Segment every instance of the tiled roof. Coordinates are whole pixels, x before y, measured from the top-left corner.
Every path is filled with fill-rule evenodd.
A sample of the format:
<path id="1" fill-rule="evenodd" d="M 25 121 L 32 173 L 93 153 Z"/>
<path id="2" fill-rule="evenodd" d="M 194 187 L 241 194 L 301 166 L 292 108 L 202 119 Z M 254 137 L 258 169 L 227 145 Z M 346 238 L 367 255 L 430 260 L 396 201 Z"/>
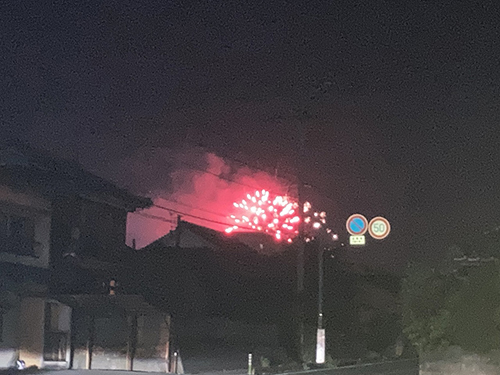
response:
<path id="1" fill-rule="evenodd" d="M 121 206 L 129 211 L 150 206 L 152 203 L 150 199 L 136 196 L 97 176 L 83 169 L 81 165 L 76 162 L 55 157 L 46 152 L 34 149 L 26 145 L 12 145 L 0 147 L 0 169 L 14 173 L 18 176 L 34 182 L 38 187 L 43 189 L 44 193 L 56 195 L 73 194 L 90 197 L 98 197 L 106 199 L 113 203 Z"/>

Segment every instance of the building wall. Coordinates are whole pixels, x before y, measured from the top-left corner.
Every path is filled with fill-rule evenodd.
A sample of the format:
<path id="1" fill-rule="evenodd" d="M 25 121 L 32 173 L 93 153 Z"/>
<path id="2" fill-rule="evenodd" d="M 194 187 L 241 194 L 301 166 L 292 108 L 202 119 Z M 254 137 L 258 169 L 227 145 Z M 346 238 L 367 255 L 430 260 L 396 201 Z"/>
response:
<path id="1" fill-rule="evenodd" d="M 71 236 L 72 228 L 79 227 L 80 217 L 80 199 L 76 198 L 59 197 L 53 200 L 51 241 L 51 250 L 50 259 L 51 264 L 56 265 L 62 258 L 63 253 L 68 249 L 71 243 Z"/>
<path id="2" fill-rule="evenodd" d="M 127 370 L 127 345 L 130 332 L 129 319 L 122 315 L 114 314 L 107 318 L 95 318 L 95 337 L 92 358 L 92 369 L 111 370 Z M 133 371 L 148 371 L 165 372 L 167 364 L 165 357 L 169 338 L 169 327 L 165 314 L 154 312 L 138 316 L 136 350 L 133 363 Z M 73 369 L 86 369 L 86 344 L 90 319 L 80 319 L 75 335 L 75 350 L 73 364 Z"/>
<path id="3" fill-rule="evenodd" d="M 68 368 L 70 360 L 70 342 L 72 309 L 68 306 L 60 303 L 54 300 L 46 301 L 45 308 L 44 336 L 43 367 L 48 368 Z"/>
<path id="4" fill-rule="evenodd" d="M 41 366 L 43 350 L 44 299 L 27 297 L 20 299 L 17 295 L 22 288 L 24 293 L 31 293 L 38 294 L 46 292 L 46 285 L 40 284 L 34 284 L 24 285 L 7 278 L 7 289 L 3 291 L 4 295 L 10 295 L 17 300 L 14 306 L 7 308 L 3 313 L 2 341 L 0 339 L 0 368 L 6 368 L 14 366 L 18 357 L 26 362 L 28 366 Z M 48 269 L 50 252 L 51 208 L 51 203 L 36 193 L 28 190 L 19 191 L 4 185 L 0 185 L 0 212 L 4 217 L 11 216 L 30 218 L 33 223 L 33 253 L 29 255 L 22 255 L 10 252 L 3 246 L 6 244 L 0 244 L 0 262 L 17 264 L 40 269 Z"/>
<path id="5" fill-rule="evenodd" d="M 124 209 L 120 209 L 103 203 L 99 203 L 76 197 L 60 197 L 53 202 L 53 210 L 52 253 L 52 262 L 55 264 L 61 260 L 63 253 L 69 249 L 73 241 L 71 236 L 73 228 L 78 228 L 80 232 L 81 253 L 77 255 L 84 257 L 92 257 L 112 259 L 115 251 L 120 250 L 125 246 L 126 226 L 127 213 Z"/>
<path id="6" fill-rule="evenodd" d="M 25 362 L 27 367 L 32 366 L 42 367 L 43 361 L 44 333 L 45 309 L 45 299 L 43 298 L 28 297 L 22 299 L 21 303 L 19 321 L 19 333 L 20 337 L 19 350 L 19 358 Z"/>
<path id="7" fill-rule="evenodd" d="M 170 318 L 163 313 L 157 312 L 158 313 L 139 316 L 138 321 L 137 344 L 134 362 L 134 371 L 148 371 L 165 372 L 167 369 L 167 363 L 166 358 L 168 355 L 168 347 L 170 339 Z"/>
<path id="8" fill-rule="evenodd" d="M 3 319 L 2 332 L 0 332 L 0 368 L 7 368 L 15 366 L 18 355 L 17 349 L 19 345 L 19 322 L 20 306 L 16 306 L 3 313 Z"/>
<path id="9" fill-rule="evenodd" d="M 113 259 L 114 255 L 118 256 L 120 251 L 125 245 L 127 212 L 123 209 L 117 208 L 101 203 L 86 200 L 82 201 L 81 212 L 81 229 L 82 237 L 90 240 L 96 247 L 94 256 L 104 256 Z"/>
<path id="10" fill-rule="evenodd" d="M 0 212 L 7 214 L 14 214 L 25 217 L 31 217 L 34 221 L 34 241 L 35 243 L 33 256 L 18 255 L 6 252 L 0 252 L 0 262 L 20 263 L 29 266 L 44 268 L 48 268 L 49 264 L 50 244 L 51 214 L 51 206 L 50 202 L 35 193 L 17 192 L 6 186 L 0 184 Z"/>

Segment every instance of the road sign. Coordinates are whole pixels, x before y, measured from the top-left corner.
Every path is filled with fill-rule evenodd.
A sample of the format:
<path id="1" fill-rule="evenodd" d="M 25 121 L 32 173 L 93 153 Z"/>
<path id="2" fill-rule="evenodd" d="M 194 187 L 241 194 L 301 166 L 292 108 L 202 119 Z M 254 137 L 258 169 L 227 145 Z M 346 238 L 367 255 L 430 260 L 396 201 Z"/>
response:
<path id="1" fill-rule="evenodd" d="M 363 235 L 366 233 L 368 226 L 368 222 L 366 218 L 362 215 L 358 214 L 354 214 L 349 217 L 346 223 L 346 227 L 348 232 L 352 235 L 355 236 L 359 235 Z"/>
<path id="2" fill-rule="evenodd" d="M 380 240 L 386 238 L 389 234 L 391 229 L 390 224 L 388 220 L 384 218 L 379 216 L 372 219 L 369 224 L 368 227 L 369 234 L 375 239 Z"/>
<path id="3" fill-rule="evenodd" d="M 349 241 L 350 245 L 353 246 L 363 246 L 366 244 L 366 240 L 364 235 L 358 235 L 356 236 L 350 236 Z"/>

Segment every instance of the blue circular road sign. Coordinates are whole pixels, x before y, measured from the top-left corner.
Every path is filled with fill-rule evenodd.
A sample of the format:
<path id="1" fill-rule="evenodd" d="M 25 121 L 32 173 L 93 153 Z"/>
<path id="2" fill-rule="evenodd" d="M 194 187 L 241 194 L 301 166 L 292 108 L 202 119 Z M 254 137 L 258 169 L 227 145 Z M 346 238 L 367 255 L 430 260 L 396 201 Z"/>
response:
<path id="1" fill-rule="evenodd" d="M 354 214 L 349 217 L 346 223 L 346 227 L 348 232 L 352 235 L 362 235 L 367 232 L 368 226 L 368 222 L 366 218 L 362 215 L 360 214 Z"/>

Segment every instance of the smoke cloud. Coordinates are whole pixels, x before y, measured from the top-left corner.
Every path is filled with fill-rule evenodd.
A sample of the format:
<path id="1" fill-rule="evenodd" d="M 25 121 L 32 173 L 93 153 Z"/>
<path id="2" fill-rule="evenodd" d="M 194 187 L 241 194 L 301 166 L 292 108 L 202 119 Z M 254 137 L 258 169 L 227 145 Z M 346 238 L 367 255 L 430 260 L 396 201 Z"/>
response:
<path id="1" fill-rule="evenodd" d="M 239 201 L 249 193 L 253 194 L 257 190 L 267 189 L 273 195 L 287 195 L 296 196 L 296 185 L 265 171 L 254 169 L 244 164 L 224 159 L 220 156 L 197 149 L 178 151 L 158 149 L 148 153 L 141 153 L 126 162 L 134 177 L 134 181 L 143 181 L 131 190 L 147 195 L 153 199 L 154 206 L 129 215 L 127 231 L 127 243 L 130 247 L 134 241 L 137 248 L 141 248 L 163 236 L 175 227 L 179 215 L 183 220 L 221 231 L 233 224 L 227 219 L 235 210 L 232 202 Z M 151 176 L 151 171 L 158 179 L 141 180 L 140 175 Z"/>

